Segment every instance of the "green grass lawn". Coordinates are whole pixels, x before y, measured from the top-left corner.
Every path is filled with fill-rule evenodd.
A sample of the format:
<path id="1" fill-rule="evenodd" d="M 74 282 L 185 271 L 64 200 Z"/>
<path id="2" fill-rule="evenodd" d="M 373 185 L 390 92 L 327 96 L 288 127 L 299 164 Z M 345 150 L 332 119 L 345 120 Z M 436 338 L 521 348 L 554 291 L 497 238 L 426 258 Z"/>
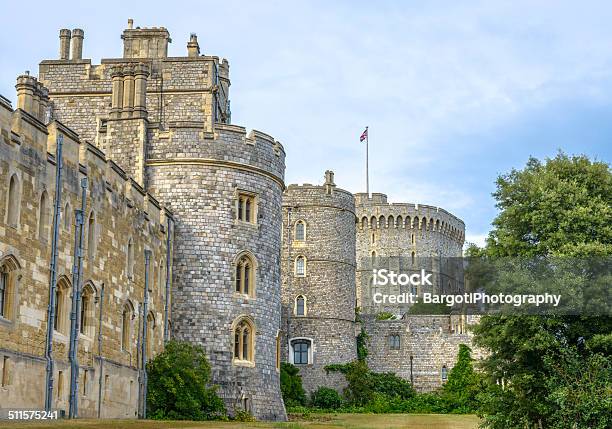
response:
<path id="1" fill-rule="evenodd" d="M 192 429 L 227 428 L 281 428 L 293 429 L 306 428 L 329 429 L 342 428 L 359 429 L 363 428 L 384 429 L 398 428 L 419 429 L 477 429 L 479 421 L 477 417 L 469 415 L 441 415 L 431 414 L 427 415 L 405 414 L 314 414 L 306 420 L 296 417 L 285 423 L 258 423 L 169 421 L 117 420 L 66 420 L 51 422 L 1 422 L 2 427 L 6 427 L 10 429 L 25 428 L 32 429 L 41 428 L 50 428 L 73 429 L 79 428 L 90 429 L 157 429 L 188 428 Z"/>

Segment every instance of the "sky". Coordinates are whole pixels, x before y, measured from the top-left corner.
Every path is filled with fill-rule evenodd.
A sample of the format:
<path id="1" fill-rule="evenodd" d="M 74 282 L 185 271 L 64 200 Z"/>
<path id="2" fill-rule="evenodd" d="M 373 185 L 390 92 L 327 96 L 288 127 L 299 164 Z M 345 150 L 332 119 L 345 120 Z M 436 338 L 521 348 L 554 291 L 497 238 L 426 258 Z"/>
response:
<path id="1" fill-rule="evenodd" d="M 541 159 L 555 156 L 559 150 L 611 162 L 612 144 L 612 3 L 601 1 L 403 1 L 121 1 L 92 2 L 56 0 L 52 2 L 7 2 L 2 6 L 4 18 L 0 31 L 0 94 L 15 101 L 14 78 L 26 69 L 37 75 L 39 61 L 58 58 L 59 28 L 82 28 L 85 32 L 83 55 L 94 62 L 123 55 L 120 36 L 130 17 L 140 27 L 165 26 L 172 36 L 169 56 L 185 56 L 190 33 L 197 33 L 202 53 L 227 58 L 230 63 L 232 123 L 269 133 L 284 145 L 287 155 L 286 183 L 322 183 L 325 169 L 334 169 L 337 186 L 353 192 L 365 192 L 365 146 L 358 138 L 367 125 L 370 132 L 370 191 L 386 193 L 390 201 L 438 205 L 466 222 L 466 240 L 482 244 L 497 213 L 492 195 L 498 175 L 523 167 L 531 155 Z"/>

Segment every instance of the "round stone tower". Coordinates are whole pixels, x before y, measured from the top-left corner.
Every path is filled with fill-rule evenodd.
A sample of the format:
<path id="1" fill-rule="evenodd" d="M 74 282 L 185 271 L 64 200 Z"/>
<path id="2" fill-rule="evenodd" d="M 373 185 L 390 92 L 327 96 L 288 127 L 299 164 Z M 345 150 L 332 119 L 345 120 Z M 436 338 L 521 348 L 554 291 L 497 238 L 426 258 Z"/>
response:
<path id="1" fill-rule="evenodd" d="M 405 305 L 378 305 L 373 300 L 373 294 L 379 291 L 372 282 L 372 268 L 385 268 L 399 272 L 418 272 L 422 269 L 433 273 L 435 281 L 432 292 L 451 291 L 460 290 L 463 286 L 463 278 L 460 258 L 462 254 L 465 232 L 465 226 L 463 221 L 443 209 L 433 206 L 408 203 L 388 203 L 386 194 L 374 193 L 369 197 L 364 193 L 355 194 L 356 201 L 357 231 L 357 292 L 358 304 L 366 314 L 388 311 L 402 316 L 409 306 Z M 413 293 L 420 294 L 423 290 L 416 290 L 409 286 L 384 286 L 388 294 Z"/>
<path id="2" fill-rule="evenodd" d="M 353 194 L 335 187 L 333 172 L 326 171 L 324 186 L 302 185 L 289 185 L 283 196 L 282 303 L 283 359 L 299 367 L 305 390 L 310 392 L 321 386 L 341 389 L 345 383 L 344 376 L 336 373 L 327 374 L 324 368 L 328 364 L 349 362 L 356 359 L 355 286 L 355 204 Z"/>
<path id="3" fill-rule="evenodd" d="M 150 186 L 162 200 L 170 204 L 176 218 L 173 277 L 174 283 L 172 309 L 173 337 L 203 346 L 211 363 L 213 382 L 220 386 L 219 392 L 230 412 L 245 410 L 264 420 L 285 420 L 286 416 L 281 396 L 279 376 L 280 348 L 279 328 L 281 317 L 280 292 L 281 206 L 284 183 L 285 155 L 282 145 L 266 134 L 254 131 L 247 135 L 243 127 L 216 123 L 212 133 L 203 132 L 200 124 L 182 124 L 171 129 L 168 138 L 157 140 L 156 150 L 161 156 L 148 164 L 147 175 Z M 163 158 L 161 154 L 189 154 L 189 157 Z"/>

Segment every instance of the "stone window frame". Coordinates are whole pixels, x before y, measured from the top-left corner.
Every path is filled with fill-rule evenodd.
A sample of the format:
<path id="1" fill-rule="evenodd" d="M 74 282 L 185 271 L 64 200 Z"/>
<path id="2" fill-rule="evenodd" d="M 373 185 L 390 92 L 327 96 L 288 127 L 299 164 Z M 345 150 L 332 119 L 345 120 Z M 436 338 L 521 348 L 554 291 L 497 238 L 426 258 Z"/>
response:
<path id="1" fill-rule="evenodd" d="M 312 365 L 314 362 L 314 340 L 309 337 L 294 337 L 289 339 L 288 343 L 289 347 L 289 363 L 295 365 Z M 294 354 L 294 343 L 299 343 L 297 342 L 304 343 L 308 343 L 307 358 L 307 363 L 295 363 Z"/>
<path id="2" fill-rule="evenodd" d="M 92 340 L 95 336 L 96 324 L 95 326 L 96 316 L 96 304 L 99 299 L 96 286 L 91 280 L 88 280 L 83 287 L 81 295 L 81 299 L 79 335 L 80 337 Z"/>
<path id="3" fill-rule="evenodd" d="M 235 257 L 232 264 L 232 273 L 231 275 L 234 295 L 249 298 L 256 298 L 258 267 L 258 262 L 254 254 L 248 250 L 242 250 Z M 248 274 L 246 271 L 248 267 L 249 269 Z"/>
<path id="4" fill-rule="evenodd" d="M 6 225 L 17 230 L 20 230 L 21 222 L 20 223 L 23 189 L 23 185 L 19 174 L 16 172 L 9 171 L 6 188 L 7 190 L 5 203 L 5 214 L 4 219 Z M 13 180 L 14 186 L 10 186 Z M 13 195 L 11 195 L 11 191 L 13 191 Z"/>
<path id="5" fill-rule="evenodd" d="M 400 334 L 396 333 L 392 333 L 388 335 L 388 345 L 390 350 L 400 350 L 401 348 L 401 338 Z"/>
<path id="6" fill-rule="evenodd" d="M 443 383 L 447 381 L 448 381 L 448 369 L 446 365 L 443 365 L 441 368 L 440 377 L 441 375 L 441 380 Z"/>
<path id="7" fill-rule="evenodd" d="M 136 315 L 135 307 L 133 303 L 130 299 L 126 299 L 121 308 L 121 315 L 120 348 L 121 352 L 131 354 L 132 348 L 133 326 Z"/>
<path id="8" fill-rule="evenodd" d="M 303 219 L 299 219 L 295 222 L 294 227 L 294 240 L 300 242 L 305 242 L 307 238 L 307 224 L 305 220 Z M 298 226 L 301 225 L 303 229 L 301 238 L 298 237 Z"/>
<path id="9" fill-rule="evenodd" d="M 307 257 L 301 254 L 297 256 L 296 257 L 294 261 L 294 273 L 295 277 L 306 277 L 307 275 Z M 303 261 L 303 270 L 302 272 L 298 272 L 298 263 L 299 259 Z"/>
<path id="10" fill-rule="evenodd" d="M 45 188 L 43 188 L 38 197 L 37 225 L 36 232 L 36 236 L 38 240 L 42 243 L 46 243 L 49 241 L 49 237 L 51 230 L 51 206 L 50 202 L 51 200 L 49 194 Z"/>
<path id="11" fill-rule="evenodd" d="M 256 330 L 256 326 L 251 316 L 245 315 L 241 315 L 235 318 L 231 326 L 231 342 L 232 364 L 238 366 L 255 367 L 255 347 L 257 331 Z M 246 332 L 248 336 L 247 339 L 246 350 L 244 342 Z"/>
<path id="12" fill-rule="evenodd" d="M 0 259 L 0 269 L 5 281 L 3 293 L 2 305 L 3 307 L 0 312 L 0 326 L 5 325 L 13 325 L 18 320 L 19 304 L 19 293 L 22 276 L 21 271 L 21 265 L 16 257 L 12 254 L 8 254 Z"/>
<path id="13" fill-rule="evenodd" d="M 150 310 L 147 315 L 147 336 L 146 341 L 145 348 L 147 355 L 147 361 L 151 360 L 155 353 L 155 336 L 156 332 L 157 324 L 156 318 L 153 310 Z"/>
<path id="14" fill-rule="evenodd" d="M 134 279 L 135 257 L 135 241 L 133 237 L 129 236 L 127 241 L 126 248 L 126 274 L 128 279 L 132 280 Z"/>
<path id="15" fill-rule="evenodd" d="M 72 224 L 71 220 L 72 210 L 71 205 L 69 201 L 67 201 L 64 206 L 62 214 L 63 218 L 62 219 L 62 229 L 67 232 L 70 232 Z"/>
<path id="16" fill-rule="evenodd" d="M 307 316 L 308 312 L 307 305 L 307 299 L 305 295 L 301 294 L 300 294 L 295 297 L 294 304 L 294 315 L 297 317 L 303 317 Z M 298 308 L 298 302 L 300 298 L 303 300 L 303 313 L 299 315 Z"/>
<path id="17" fill-rule="evenodd" d="M 56 287 L 55 308 L 54 331 L 54 335 L 66 339 L 70 331 L 70 310 L 71 306 L 70 297 L 73 288 L 70 280 L 67 276 L 63 275 L 57 280 Z"/>
<path id="18" fill-rule="evenodd" d="M 86 239 L 87 241 L 87 259 L 91 261 L 95 259 L 97 248 L 98 243 L 97 224 L 97 218 L 95 210 L 91 209 L 86 219 L 87 233 Z"/>
<path id="19" fill-rule="evenodd" d="M 236 188 L 235 193 L 234 210 L 235 214 L 234 218 L 235 222 L 244 225 L 258 225 L 259 209 L 259 195 L 254 192 L 238 188 Z M 249 207 L 249 215 L 247 219 L 247 207 Z M 243 199 L 245 202 L 243 208 L 242 204 Z"/>

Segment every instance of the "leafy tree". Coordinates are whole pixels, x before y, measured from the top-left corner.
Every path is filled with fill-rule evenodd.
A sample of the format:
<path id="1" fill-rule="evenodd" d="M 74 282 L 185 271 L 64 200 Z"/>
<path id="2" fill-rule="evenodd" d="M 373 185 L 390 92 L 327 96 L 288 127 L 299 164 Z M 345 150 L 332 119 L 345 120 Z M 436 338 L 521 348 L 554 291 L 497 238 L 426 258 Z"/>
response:
<path id="1" fill-rule="evenodd" d="M 504 316 L 484 316 L 475 330 L 475 342 L 490 352 L 482 364 L 487 385 L 479 396 L 482 403 L 480 414 L 484 416 L 486 427 L 504 429 L 534 427 L 544 428 L 571 427 L 576 428 L 601 427 L 607 417 L 602 405 L 609 404 L 611 383 L 609 375 L 612 322 L 610 317 L 568 316 Z M 495 196 L 500 210 L 484 249 L 470 248 L 467 252 L 472 256 L 493 257 L 587 257 L 612 255 L 612 176 L 608 163 L 594 162 L 583 156 L 569 157 L 561 153 L 554 158 L 541 162 L 532 158 L 523 170 L 515 170 L 498 178 Z M 572 375 L 592 374 L 588 381 L 582 380 L 580 394 L 571 389 Z M 567 369 L 567 377 L 560 377 L 560 368 Z M 608 402 L 598 402 L 597 397 L 608 397 Z"/>
<path id="2" fill-rule="evenodd" d="M 311 402 L 312 406 L 322 409 L 339 409 L 342 405 L 342 399 L 338 392 L 334 389 L 322 386 L 312 393 L 311 398 Z"/>
<path id="3" fill-rule="evenodd" d="M 209 388 L 211 370 L 203 348 L 187 342 L 169 341 L 166 345 L 165 350 L 147 364 L 148 385 L 147 402 L 149 416 L 154 419 L 191 420 L 204 420 L 222 417 L 226 412 L 222 401 L 216 394 L 216 386 Z"/>
<path id="4" fill-rule="evenodd" d="M 284 402 L 286 406 L 294 406 L 305 405 L 306 397 L 302 384 L 302 380 L 299 372 L 299 368 L 291 364 L 283 362 L 281 365 L 280 381 L 281 385 L 281 390 Z"/>
<path id="5" fill-rule="evenodd" d="M 460 344 L 457 362 L 450 372 L 447 381 L 443 387 L 443 395 L 446 400 L 458 408 L 462 408 L 467 412 L 476 410 L 476 396 L 479 391 L 479 379 L 478 374 L 474 371 L 473 362 L 471 355 L 471 350 L 466 344 Z"/>

